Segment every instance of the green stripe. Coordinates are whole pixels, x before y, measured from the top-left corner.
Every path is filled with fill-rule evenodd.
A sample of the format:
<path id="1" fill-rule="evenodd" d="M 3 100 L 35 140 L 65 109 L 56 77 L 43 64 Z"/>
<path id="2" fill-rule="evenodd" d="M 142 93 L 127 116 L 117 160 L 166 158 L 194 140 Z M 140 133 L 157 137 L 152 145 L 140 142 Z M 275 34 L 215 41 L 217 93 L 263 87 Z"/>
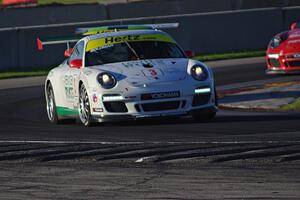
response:
<path id="1" fill-rule="evenodd" d="M 56 108 L 57 112 L 57 115 L 62 116 L 75 116 L 79 115 L 79 113 L 77 109 L 71 109 L 64 107 L 58 107 Z"/>

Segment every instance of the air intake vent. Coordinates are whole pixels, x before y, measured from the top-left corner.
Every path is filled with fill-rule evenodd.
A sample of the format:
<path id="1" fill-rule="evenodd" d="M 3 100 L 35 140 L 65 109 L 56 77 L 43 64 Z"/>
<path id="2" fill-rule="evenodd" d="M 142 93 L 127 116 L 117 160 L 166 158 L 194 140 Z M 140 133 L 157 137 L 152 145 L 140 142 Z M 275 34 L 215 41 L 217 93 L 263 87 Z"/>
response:
<path id="1" fill-rule="evenodd" d="M 169 101 L 167 102 L 152 103 L 144 104 L 141 105 L 145 113 L 146 112 L 156 111 L 173 110 L 178 109 L 180 105 L 180 101 Z"/>
<path id="2" fill-rule="evenodd" d="M 108 112 L 119 113 L 124 113 L 128 112 L 128 110 L 124 102 L 104 102 L 104 106 L 105 108 Z"/>

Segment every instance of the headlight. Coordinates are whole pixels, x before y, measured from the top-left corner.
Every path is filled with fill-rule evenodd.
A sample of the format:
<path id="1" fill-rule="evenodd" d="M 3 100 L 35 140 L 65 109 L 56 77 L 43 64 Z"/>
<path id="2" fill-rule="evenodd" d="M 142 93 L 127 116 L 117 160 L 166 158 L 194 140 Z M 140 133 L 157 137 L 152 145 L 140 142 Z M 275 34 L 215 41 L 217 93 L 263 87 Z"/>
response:
<path id="1" fill-rule="evenodd" d="M 281 33 L 281 34 L 276 36 L 270 41 L 269 46 L 274 49 L 275 48 L 276 48 L 283 42 L 288 39 L 288 32 L 283 32 L 285 33 Z"/>
<path id="2" fill-rule="evenodd" d="M 115 86 L 117 82 L 114 76 L 111 74 L 105 72 L 100 74 L 97 77 L 97 79 L 101 86 L 106 89 L 110 89 L 114 87 Z"/>
<path id="3" fill-rule="evenodd" d="M 270 43 L 270 47 L 274 49 L 275 48 L 276 48 L 280 45 L 282 41 L 280 37 L 278 36 L 277 36 L 273 38 Z"/>
<path id="4" fill-rule="evenodd" d="M 208 73 L 207 69 L 203 66 L 199 65 L 194 65 L 191 69 L 191 74 L 193 78 L 199 81 L 205 81 L 208 77 Z"/>

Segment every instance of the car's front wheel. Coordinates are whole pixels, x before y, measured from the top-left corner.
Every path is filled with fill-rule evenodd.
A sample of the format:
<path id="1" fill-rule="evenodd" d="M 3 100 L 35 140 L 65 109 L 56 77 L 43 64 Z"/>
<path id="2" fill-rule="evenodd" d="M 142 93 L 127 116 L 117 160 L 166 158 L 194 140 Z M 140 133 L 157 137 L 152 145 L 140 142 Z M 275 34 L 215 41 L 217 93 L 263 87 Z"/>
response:
<path id="1" fill-rule="evenodd" d="M 53 89 L 51 83 L 49 83 L 46 88 L 46 106 L 48 118 L 50 122 L 54 124 L 58 124 L 59 120 L 58 119 L 58 115 L 57 115 L 55 99 Z"/>
<path id="2" fill-rule="evenodd" d="M 91 119 L 90 104 L 88 94 L 86 89 L 84 85 L 83 84 L 80 86 L 79 99 L 79 116 L 80 120 L 84 126 L 90 126 L 92 123 Z"/>
<path id="3" fill-rule="evenodd" d="M 195 121 L 208 121 L 214 119 L 216 115 L 216 111 L 214 110 L 211 111 L 203 113 L 199 112 L 201 113 L 194 113 L 192 116 Z M 218 98 L 216 88 L 214 88 L 214 96 L 215 94 L 214 99 L 215 105 L 217 108 L 218 104 Z"/>

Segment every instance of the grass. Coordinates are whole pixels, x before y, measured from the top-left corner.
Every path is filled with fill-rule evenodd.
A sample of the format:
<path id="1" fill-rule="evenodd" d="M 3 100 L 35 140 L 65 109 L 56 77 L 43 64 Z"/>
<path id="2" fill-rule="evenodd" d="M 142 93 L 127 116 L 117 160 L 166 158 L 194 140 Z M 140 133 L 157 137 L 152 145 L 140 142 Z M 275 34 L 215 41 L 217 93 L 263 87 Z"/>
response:
<path id="1" fill-rule="evenodd" d="M 38 4 L 40 5 L 55 4 L 73 4 L 90 3 L 106 3 L 113 2 L 113 0 L 38 0 Z M 2 4 L 2 0 L 0 0 L 0 4 Z"/>
<path id="2" fill-rule="evenodd" d="M 27 77 L 39 76 L 43 76 L 47 75 L 48 71 L 49 70 L 33 70 L 31 71 L 14 71 L 0 72 L 0 79 L 16 78 Z"/>
<path id="3" fill-rule="evenodd" d="M 200 55 L 194 57 L 194 59 L 202 61 L 212 61 L 221 60 L 232 59 L 245 58 L 254 57 L 265 56 L 265 50 L 261 50 L 257 51 L 251 51 L 233 52 L 218 53 L 214 54 Z"/>
<path id="4" fill-rule="evenodd" d="M 297 100 L 290 104 L 284 106 L 281 108 L 285 111 L 300 111 L 300 98 L 297 99 Z"/>
<path id="5" fill-rule="evenodd" d="M 227 53 L 215 54 L 202 55 L 194 57 L 194 59 L 204 61 L 208 61 L 223 60 L 227 59 L 244 58 L 252 57 L 263 56 L 265 55 L 265 51 L 245 51 L 241 52 L 231 52 Z M 7 71 L 1 72 L 0 70 L 0 79 L 15 78 L 23 77 L 42 76 L 47 75 L 50 69 L 42 69 L 44 70 L 38 69 L 30 69 L 32 70 L 22 71 Z"/>
<path id="6" fill-rule="evenodd" d="M 38 4 L 40 5 L 51 4 L 55 3 L 58 4 L 71 4 L 88 3 L 106 3 L 112 1 L 110 0 L 38 0 Z"/>

